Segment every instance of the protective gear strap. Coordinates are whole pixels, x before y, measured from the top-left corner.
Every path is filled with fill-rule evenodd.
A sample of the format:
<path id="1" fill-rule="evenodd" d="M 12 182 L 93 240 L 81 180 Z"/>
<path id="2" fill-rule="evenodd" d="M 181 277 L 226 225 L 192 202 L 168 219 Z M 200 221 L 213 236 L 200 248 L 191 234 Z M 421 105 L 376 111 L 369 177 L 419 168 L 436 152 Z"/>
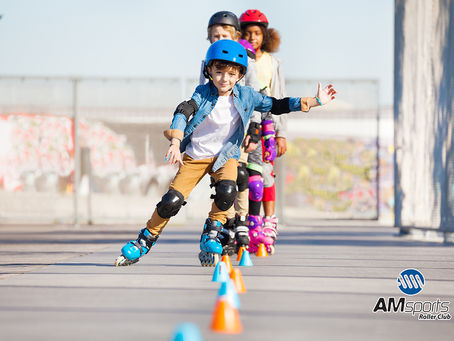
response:
<path id="1" fill-rule="evenodd" d="M 261 181 L 261 179 L 262 179 L 260 175 L 252 175 L 254 176 L 250 176 L 249 180 L 250 182 L 257 181 Z"/>
<path id="2" fill-rule="evenodd" d="M 260 140 L 260 124 L 256 122 L 250 122 L 249 127 L 247 133 L 251 138 L 251 142 L 256 143 Z"/>
<path id="3" fill-rule="evenodd" d="M 145 232 L 145 228 L 139 232 L 139 237 L 140 239 L 145 241 L 146 245 L 148 248 L 149 249 L 154 245 L 159 237 L 159 236 L 152 237 L 154 236 L 148 231 L 149 233 L 146 234 Z"/>
<path id="4" fill-rule="evenodd" d="M 288 113 L 290 112 L 289 103 L 289 97 L 284 97 L 286 98 L 280 99 L 272 98 L 273 104 L 272 103 L 271 113 L 275 115 L 279 115 L 283 114 Z"/>
<path id="5" fill-rule="evenodd" d="M 254 171 L 255 171 L 261 174 L 263 171 L 263 167 L 260 165 L 253 163 L 248 163 L 247 168 L 248 169 Z"/>
<path id="6" fill-rule="evenodd" d="M 266 202 L 276 201 L 276 195 L 275 184 L 273 183 L 274 184 L 270 187 L 265 187 L 264 189 L 262 202 Z"/>
<path id="7" fill-rule="evenodd" d="M 235 224 L 236 228 L 240 227 L 242 226 L 247 228 L 247 217 L 245 216 L 241 216 L 237 214 L 236 213 L 235 220 Z"/>
<path id="8" fill-rule="evenodd" d="M 248 188 L 249 174 L 247 170 L 246 165 L 243 163 L 239 163 L 237 176 L 237 180 L 236 182 L 238 187 L 238 191 L 241 192 L 242 192 Z"/>
<path id="9" fill-rule="evenodd" d="M 190 100 L 181 102 L 177 107 L 174 113 L 174 115 L 179 113 L 184 114 L 187 120 L 189 120 L 189 117 L 194 114 L 198 110 L 198 106 L 195 100 L 191 99 Z"/>
<path id="10" fill-rule="evenodd" d="M 183 194 L 176 190 L 170 188 L 167 193 L 163 196 L 161 200 L 157 205 L 157 212 L 161 218 L 167 219 L 171 217 L 176 215 L 182 206 L 186 204 Z"/>
<path id="11" fill-rule="evenodd" d="M 212 231 L 221 232 L 223 227 L 221 223 L 219 221 L 213 220 L 212 220 L 208 218 L 205 223 L 204 229 L 204 233 L 208 233 L 208 234 Z"/>
<path id="12" fill-rule="evenodd" d="M 215 184 L 215 190 L 216 194 L 214 196 L 214 202 L 219 209 L 223 211 L 227 211 L 233 204 L 237 194 L 236 182 L 232 180 L 221 180 Z"/>
<path id="13" fill-rule="evenodd" d="M 271 135 L 266 135 L 262 137 L 264 138 L 262 139 L 267 140 L 271 138 L 275 138 L 275 136 L 270 134 Z"/>

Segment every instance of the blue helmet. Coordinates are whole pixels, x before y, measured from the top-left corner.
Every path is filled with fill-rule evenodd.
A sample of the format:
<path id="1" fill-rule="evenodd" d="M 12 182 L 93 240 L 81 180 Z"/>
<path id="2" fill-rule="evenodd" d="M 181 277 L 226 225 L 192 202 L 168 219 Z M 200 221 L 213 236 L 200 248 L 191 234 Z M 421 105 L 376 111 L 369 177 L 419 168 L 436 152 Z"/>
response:
<path id="1" fill-rule="evenodd" d="M 247 53 L 244 47 L 239 43 L 233 40 L 223 39 L 215 42 L 210 46 L 207 52 L 205 60 L 205 65 L 209 66 L 211 61 L 217 60 L 230 62 L 238 65 L 242 67 L 242 72 L 243 76 L 246 72 L 248 63 L 247 57 Z"/>

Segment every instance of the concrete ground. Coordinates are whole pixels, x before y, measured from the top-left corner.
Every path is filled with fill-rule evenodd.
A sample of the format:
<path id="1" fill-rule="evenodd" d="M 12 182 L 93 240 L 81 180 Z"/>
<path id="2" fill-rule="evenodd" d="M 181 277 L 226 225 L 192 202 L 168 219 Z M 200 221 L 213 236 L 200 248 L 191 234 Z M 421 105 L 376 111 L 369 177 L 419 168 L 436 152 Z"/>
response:
<path id="1" fill-rule="evenodd" d="M 408 312 L 372 312 L 379 298 L 404 297 L 409 301 L 434 302 L 438 299 L 452 302 L 454 297 L 454 248 L 443 244 L 415 241 L 396 236 L 393 228 L 379 226 L 372 222 L 318 221 L 299 226 L 287 226 L 280 232 L 276 255 L 266 258 L 252 258 L 255 266 L 241 269 L 248 293 L 240 295 L 241 305 L 239 312 L 244 331 L 239 335 L 223 335 L 212 333 L 209 328 L 220 284 L 211 282 L 213 268 L 200 268 L 197 258 L 200 226 L 168 226 L 153 250 L 138 263 L 130 267 L 114 268 L 113 263 L 125 241 L 135 238 L 138 227 L 98 226 L 85 226 L 78 228 L 59 226 L 0 226 L 0 340 L 170 340 L 173 328 L 183 322 L 194 322 L 199 326 L 205 340 L 411 340 L 452 340 L 454 329 L 453 319 L 445 321 L 422 321 Z M 423 291 L 415 296 L 406 296 L 398 289 L 396 278 L 406 268 L 417 268 L 426 277 Z M 454 311 L 451 303 L 448 307 L 451 317 Z"/>

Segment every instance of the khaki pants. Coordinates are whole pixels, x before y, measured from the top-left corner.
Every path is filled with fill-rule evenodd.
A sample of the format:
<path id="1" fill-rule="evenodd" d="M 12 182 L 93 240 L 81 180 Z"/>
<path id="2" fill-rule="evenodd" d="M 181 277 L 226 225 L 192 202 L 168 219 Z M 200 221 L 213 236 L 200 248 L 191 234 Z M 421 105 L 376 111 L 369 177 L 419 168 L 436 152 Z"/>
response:
<path id="1" fill-rule="evenodd" d="M 235 159 L 230 159 L 219 169 L 215 172 L 212 172 L 211 170 L 216 158 L 212 158 L 196 160 L 185 154 L 183 158 L 184 165 L 179 167 L 180 168 L 174 179 L 170 185 L 171 188 L 181 193 L 186 200 L 190 193 L 205 175 L 208 174 L 214 178 L 215 182 L 222 180 L 229 180 L 236 181 L 237 177 L 237 171 L 238 161 Z M 170 218 L 165 219 L 159 216 L 156 209 L 147 224 L 147 228 L 154 237 L 160 234 L 170 219 Z M 226 221 L 228 211 L 221 211 L 213 202 L 211 210 L 208 216 L 210 219 L 220 221 L 223 225 Z"/>

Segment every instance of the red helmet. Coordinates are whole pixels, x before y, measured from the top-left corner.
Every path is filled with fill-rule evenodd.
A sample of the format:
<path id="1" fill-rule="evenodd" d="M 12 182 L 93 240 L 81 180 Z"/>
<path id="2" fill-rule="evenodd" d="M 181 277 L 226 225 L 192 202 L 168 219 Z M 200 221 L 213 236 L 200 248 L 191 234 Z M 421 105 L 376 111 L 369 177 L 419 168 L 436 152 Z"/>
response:
<path id="1" fill-rule="evenodd" d="M 249 9 L 242 14 L 239 19 L 241 27 L 251 24 L 261 25 L 265 27 L 265 28 L 268 27 L 268 20 L 264 13 L 258 10 L 254 9 Z"/>

